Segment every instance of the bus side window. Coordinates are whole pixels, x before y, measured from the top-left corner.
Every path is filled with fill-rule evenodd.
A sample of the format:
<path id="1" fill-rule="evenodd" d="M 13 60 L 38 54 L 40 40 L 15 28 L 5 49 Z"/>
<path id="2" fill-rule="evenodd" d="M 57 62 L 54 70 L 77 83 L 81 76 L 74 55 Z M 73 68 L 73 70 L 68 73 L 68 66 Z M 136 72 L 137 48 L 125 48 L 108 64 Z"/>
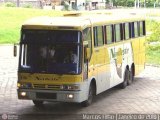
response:
<path id="1" fill-rule="evenodd" d="M 137 37 L 139 36 L 138 31 L 138 22 L 134 22 L 134 36 Z"/>
<path id="2" fill-rule="evenodd" d="M 112 42 L 112 37 L 113 39 L 112 35 L 113 31 L 112 33 L 112 25 L 107 25 L 105 28 L 106 35 L 105 33 L 106 37 L 106 44 L 111 44 Z"/>
<path id="3" fill-rule="evenodd" d="M 146 28 L 145 21 L 143 21 L 143 35 L 146 35 Z"/>
<path id="4" fill-rule="evenodd" d="M 140 36 L 144 36 L 145 34 L 145 22 L 144 21 L 140 21 L 139 23 L 140 35 Z"/>
<path id="5" fill-rule="evenodd" d="M 104 42 L 103 38 L 104 40 L 103 35 L 103 27 L 101 26 L 97 26 L 99 27 L 94 27 L 94 45 L 95 47 L 100 46 L 101 46 L 105 43 Z"/>
<path id="6" fill-rule="evenodd" d="M 124 38 L 124 27 L 122 23 L 120 25 L 120 35 L 122 41 Z"/>
<path id="7" fill-rule="evenodd" d="M 130 25 L 130 30 L 131 34 L 130 32 L 131 38 L 133 38 L 135 37 L 134 25 L 134 22 L 131 22 Z"/>
<path id="8" fill-rule="evenodd" d="M 116 24 L 115 27 L 115 38 L 116 42 L 119 42 L 121 39 L 121 33 L 120 28 L 120 24 Z"/>
<path id="9" fill-rule="evenodd" d="M 123 28 L 124 26 L 124 39 L 126 40 L 130 38 L 129 23 L 124 23 Z"/>

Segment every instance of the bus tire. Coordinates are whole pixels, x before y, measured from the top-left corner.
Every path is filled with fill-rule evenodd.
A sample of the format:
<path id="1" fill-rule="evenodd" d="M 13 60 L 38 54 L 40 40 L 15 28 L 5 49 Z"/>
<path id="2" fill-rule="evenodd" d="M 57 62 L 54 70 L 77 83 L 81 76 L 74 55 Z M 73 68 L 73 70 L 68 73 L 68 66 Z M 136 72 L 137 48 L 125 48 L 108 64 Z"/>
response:
<path id="1" fill-rule="evenodd" d="M 37 107 L 39 107 L 43 105 L 43 101 L 35 100 L 33 100 L 34 105 Z"/>
<path id="2" fill-rule="evenodd" d="M 130 78 L 132 81 L 133 83 L 134 79 L 134 68 L 132 66 L 130 73 L 131 71 Z"/>
<path id="3" fill-rule="evenodd" d="M 124 75 L 124 80 L 120 85 L 120 86 L 122 89 L 126 88 L 126 87 L 128 83 L 129 75 L 129 71 L 126 67 Z"/>
<path id="4" fill-rule="evenodd" d="M 91 106 L 91 104 L 93 100 L 95 88 L 93 84 L 94 83 L 91 83 L 89 88 L 88 99 L 85 101 L 81 103 L 83 107 L 88 107 L 90 104 Z"/>
<path id="5" fill-rule="evenodd" d="M 127 83 L 127 85 L 131 85 L 133 80 L 132 79 L 132 75 L 133 77 L 132 71 L 129 71 L 129 77 Z"/>

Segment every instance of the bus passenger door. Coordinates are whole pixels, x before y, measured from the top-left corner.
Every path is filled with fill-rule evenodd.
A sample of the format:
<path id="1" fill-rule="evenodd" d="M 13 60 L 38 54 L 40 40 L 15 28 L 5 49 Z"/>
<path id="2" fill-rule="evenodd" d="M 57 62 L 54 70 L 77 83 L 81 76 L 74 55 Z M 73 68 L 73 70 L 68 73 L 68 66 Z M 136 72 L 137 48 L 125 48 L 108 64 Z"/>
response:
<path id="1" fill-rule="evenodd" d="M 83 67 L 83 79 L 86 80 L 90 79 L 93 75 L 94 74 L 93 61 L 93 57 L 94 59 L 92 52 L 92 39 L 91 39 L 92 37 L 91 28 L 89 27 L 84 29 L 82 35 L 83 33 L 83 43 L 84 49 L 83 47 L 84 51 L 84 55 L 83 59 L 84 57 L 83 64 L 84 62 Z"/>

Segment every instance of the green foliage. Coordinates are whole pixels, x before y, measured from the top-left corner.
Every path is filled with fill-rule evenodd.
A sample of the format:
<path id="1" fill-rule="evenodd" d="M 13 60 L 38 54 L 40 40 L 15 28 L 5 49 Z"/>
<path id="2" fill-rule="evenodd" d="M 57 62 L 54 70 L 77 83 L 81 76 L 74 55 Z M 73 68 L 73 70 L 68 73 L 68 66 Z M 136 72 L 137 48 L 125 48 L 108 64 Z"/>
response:
<path id="1" fill-rule="evenodd" d="M 147 48 L 148 51 L 152 51 L 155 52 L 156 51 L 160 53 L 160 45 L 158 44 L 156 45 L 148 45 Z"/>
<path id="2" fill-rule="evenodd" d="M 160 45 L 149 45 L 148 47 L 147 45 L 146 52 L 146 62 L 150 64 L 159 64 L 160 66 Z"/>
<path id="3" fill-rule="evenodd" d="M 148 7 L 154 7 L 154 1 L 150 0 L 147 0 L 146 5 L 146 7 L 150 8 Z"/>
<path id="4" fill-rule="evenodd" d="M 105 0 L 107 5 L 108 4 L 110 3 L 110 0 Z"/>
<path id="5" fill-rule="evenodd" d="M 16 4 L 11 2 L 6 2 L 5 5 L 5 7 L 16 7 Z"/>
<path id="6" fill-rule="evenodd" d="M 32 8 L 34 7 L 30 4 L 26 4 L 22 6 L 25 8 Z"/>
<path id="7" fill-rule="evenodd" d="M 149 35 L 149 37 L 147 39 L 148 42 L 155 42 L 159 41 L 160 43 L 160 23 L 156 21 L 153 21 L 153 20 L 148 23 L 150 27 L 151 28 L 148 28 L 150 32 L 151 30 L 151 35 Z"/>
<path id="8" fill-rule="evenodd" d="M 159 64 L 160 66 L 160 43 L 159 45 L 160 39 L 160 23 L 156 21 L 152 20 L 147 20 L 147 22 L 145 23 L 147 23 L 146 27 L 147 31 L 148 32 L 150 33 L 147 38 L 148 44 L 148 46 L 146 48 L 146 62 L 150 64 Z M 155 42 L 154 44 L 152 43 Z"/>
<path id="9" fill-rule="evenodd" d="M 127 7 L 133 7 L 134 5 L 134 1 L 132 0 L 127 0 Z"/>

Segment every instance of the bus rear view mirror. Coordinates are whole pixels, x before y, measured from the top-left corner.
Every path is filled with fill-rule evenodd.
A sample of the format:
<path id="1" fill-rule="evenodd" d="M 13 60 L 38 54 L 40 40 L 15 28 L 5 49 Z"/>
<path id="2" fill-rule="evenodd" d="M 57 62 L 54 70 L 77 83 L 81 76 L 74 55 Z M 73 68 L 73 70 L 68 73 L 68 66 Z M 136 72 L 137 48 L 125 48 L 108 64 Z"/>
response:
<path id="1" fill-rule="evenodd" d="M 17 55 L 17 46 L 18 45 L 14 44 L 13 53 L 14 57 L 18 56 Z"/>

